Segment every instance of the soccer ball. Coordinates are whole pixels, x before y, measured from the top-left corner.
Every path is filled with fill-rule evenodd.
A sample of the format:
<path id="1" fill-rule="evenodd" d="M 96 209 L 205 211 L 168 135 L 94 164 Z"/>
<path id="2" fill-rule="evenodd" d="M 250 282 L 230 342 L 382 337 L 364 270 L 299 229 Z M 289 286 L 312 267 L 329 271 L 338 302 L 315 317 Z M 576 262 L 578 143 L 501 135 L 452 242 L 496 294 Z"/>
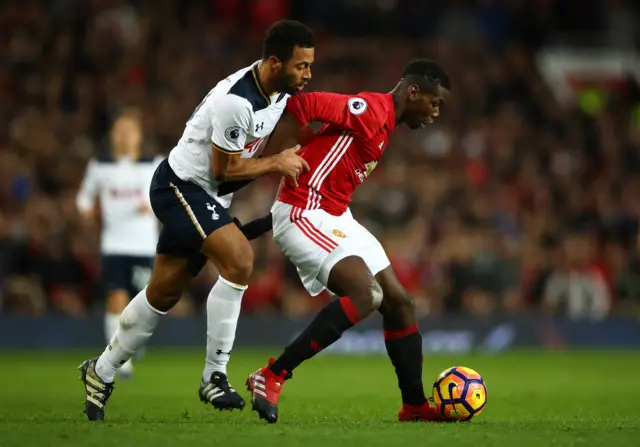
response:
<path id="1" fill-rule="evenodd" d="M 477 417 L 485 409 L 487 398 L 487 391 L 483 378 L 475 371 L 466 367 L 457 366 L 449 368 L 442 372 L 435 381 L 433 388 L 433 398 L 438 405 L 443 416 L 449 420 L 464 421 L 469 421 Z"/>

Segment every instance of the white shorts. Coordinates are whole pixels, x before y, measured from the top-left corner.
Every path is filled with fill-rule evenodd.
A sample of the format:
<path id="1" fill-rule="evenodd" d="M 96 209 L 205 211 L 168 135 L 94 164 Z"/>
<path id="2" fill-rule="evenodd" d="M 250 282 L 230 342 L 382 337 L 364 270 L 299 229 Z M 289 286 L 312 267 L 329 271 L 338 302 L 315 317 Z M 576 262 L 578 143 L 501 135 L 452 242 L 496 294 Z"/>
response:
<path id="1" fill-rule="evenodd" d="M 330 271 L 339 261 L 349 256 L 357 256 L 363 258 L 371 273 L 375 275 L 389 266 L 390 262 L 382 246 L 372 234 L 355 220 L 349 210 L 340 216 L 333 216 L 320 209 L 307 210 L 276 201 L 272 208 L 273 222 L 273 239 L 282 251 L 296 267 L 301 280 L 308 293 L 315 296 L 328 289 L 327 285 Z"/>

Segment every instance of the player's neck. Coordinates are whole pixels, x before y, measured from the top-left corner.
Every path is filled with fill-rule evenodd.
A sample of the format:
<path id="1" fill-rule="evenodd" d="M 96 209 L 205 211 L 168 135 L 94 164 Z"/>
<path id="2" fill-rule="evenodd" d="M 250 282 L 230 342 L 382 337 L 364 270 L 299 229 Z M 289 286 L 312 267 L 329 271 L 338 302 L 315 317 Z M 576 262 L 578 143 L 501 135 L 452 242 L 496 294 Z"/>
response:
<path id="1" fill-rule="evenodd" d="M 128 159 L 132 161 L 137 161 L 140 157 L 141 153 L 139 149 L 120 149 L 122 150 L 115 149 L 114 152 L 114 156 L 115 160 Z"/>
<path id="2" fill-rule="evenodd" d="M 390 93 L 393 99 L 396 125 L 400 124 L 402 122 L 402 118 L 405 110 L 405 105 L 403 97 L 401 93 L 402 90 L 400 82 Z"/>
<path id="3" fill-rule="evenodd" d="M 260 61 L 258 65 L 258 79 L 261 84 L 267 95 L 272 96 L 277 93 L 277 92 L 273 84 L 273 77 L 269 65 L 263 61 Z"/>

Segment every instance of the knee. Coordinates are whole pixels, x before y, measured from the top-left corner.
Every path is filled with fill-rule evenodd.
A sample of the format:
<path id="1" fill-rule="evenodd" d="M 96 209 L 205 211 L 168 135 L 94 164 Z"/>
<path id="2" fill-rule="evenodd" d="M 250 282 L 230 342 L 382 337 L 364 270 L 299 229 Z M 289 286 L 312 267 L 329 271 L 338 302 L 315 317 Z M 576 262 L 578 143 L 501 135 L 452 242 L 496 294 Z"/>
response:
<path id="1" fill-rule="evenodd" d="M 391 315 L 402 316 L 414 315 L 415 311 L 415 302 L 413 297 L 404 289 L 399 288 L 389 292 L 385 293 L 383 302 L 380 308 L 380 312 L 384 315 L 393 316 Z"/>
<path id="2" fill-rule="evenodd" d="M 383 290 L 381 286 L 378 281 L 372 278 L 371 289 L 371 296 L 372 310 L 376 310 L 380 307 L 383 300 Z"/>
<path id="3" fill-rule="evenodd" d="M 254 256 L 252 250 L 248 250 L 227 259 L 218 268 L 218 269 L 222 277 L 229 281 L 240 285 L 244 285 L 248 284 L 249 279 L 252 273 L 254 260 Z"/>
<path id="4" fill-rule="evenodd" d="M 180 300 L 183 292 L 182 287 L 178 287 L 178 285 L 174 283 L 168 282 L 154 281 L 153 277 L 147 287 L 146 294 L 149 304 L 154 308 L 162 312 L 166 312 L 175 306 Z"/>
<path id="5" fill-rule="evenodd" d="M 383 289 L 375 278 L 371 277 L 369 281 L 363 282 L 356 292 L 355 289 L 349 296 L 349 297 L 363 317 L 376 310 L 380 307 L 383 299 Z"/>
<path id="6" fill-rule="evenodd" d="M 413 312 L 415 309 L 415 302 L 413 296 L 403 289 L 399 291 L 391 297 L 391 301 L 394 307 L 402 311 L 409 312 Z"/>
<path id="7" fill-rule="evenodd" d="M 123 290 L 115 290 L 107 293 L 107 310 L 109 313 L 113 313 L 117 314 L 121 313 L 127 305 L 130 300 L 127 292 Z"/>

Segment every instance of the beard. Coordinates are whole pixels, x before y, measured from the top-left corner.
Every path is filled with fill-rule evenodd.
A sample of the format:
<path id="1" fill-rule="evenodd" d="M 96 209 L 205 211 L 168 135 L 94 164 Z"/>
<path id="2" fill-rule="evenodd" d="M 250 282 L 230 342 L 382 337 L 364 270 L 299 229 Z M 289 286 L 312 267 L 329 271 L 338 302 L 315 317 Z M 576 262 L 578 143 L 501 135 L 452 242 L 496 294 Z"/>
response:
<path id="1" fill-rule="evenodd" d="M 275 82 L 275 86 L 277 91 L 291 95 L 293 95 L 299 92 L 299 87 L 304 85 L 304 83 L 296 83 L 294 77 L 285 73 L 280 74 Z"/>

